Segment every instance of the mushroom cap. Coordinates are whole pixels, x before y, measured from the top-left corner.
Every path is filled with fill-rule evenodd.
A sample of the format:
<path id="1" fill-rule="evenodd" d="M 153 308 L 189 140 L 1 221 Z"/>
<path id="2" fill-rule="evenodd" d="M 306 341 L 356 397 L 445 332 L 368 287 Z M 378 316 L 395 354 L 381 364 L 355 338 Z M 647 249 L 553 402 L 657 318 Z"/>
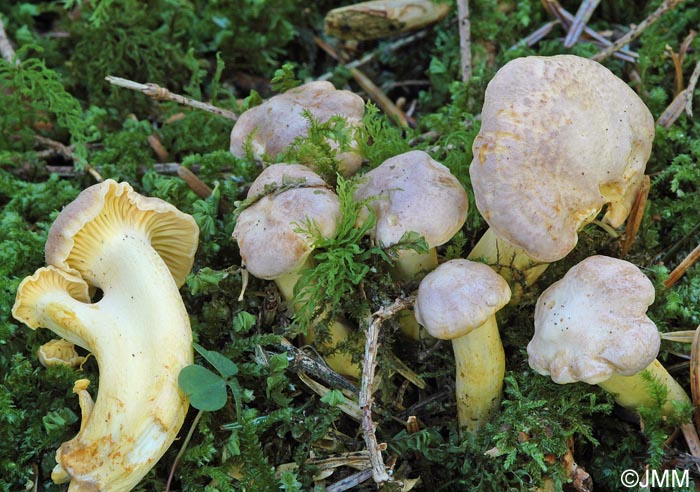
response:
<path id="1" fill-rule="evenodd" d="M 278 193 L 268 193 L 243 211 L 239 216 L 232 236 L 238 243 L 241 256 L 251 274 L 257 278 L 271 280 L 296 271 L 301 268 L 314 248 L 314 238 L 300 231 L 307 228 L 307 224 L 312 223 L 315 230 L 324 238 L 333 237 L 336 233 L 338 223 L 340 219 L 340 206 L 338 197 L 328 187 L 319 176 L 306 167 L 298 164 L 277 164 L 267 167 L 252 184 L 248 194 L 248 199 L 266 193 L 265 187 L 271 185 L 279 186 L 290 180 L 305 180 L 306 186 L 286 190 Z"/>
<path id="2" fill-rule="evenodd" d="M 444 165 L 434 160 L 425 152 L 415 150 L 390 158 L 373 170 L 364 175 L 355 193 L 355 199 L 359 201 L 369 199 L 377 220 L 372 232 L 381 245 L 390 246 L 397 243 L 406 232 L 413 231 L 423 236 L 431 248 L 441 245 L 450 240 L 466 221 L 468 206 L 468 196 L 463 187 Z M 368 211 L 364 208 L 358 220 L 360 226 L 370 217 Z"/>
<path id="3" fill-rule="evenodd" d="M 509 302 L 511 293 L 508 283 L 487 265 L 464 259 L 454 259 L 441 265 L 431 272 L 421 281 L 414 307 L 416 320 L 435 338 L 444 339 L 454 339 L 468 334 L 485 323 L 489 318 Z"/>
<path id="4" fill-rule="evenodd" d="M 654 136 L 654 119 L 644 103 L 630 87 L 599 63 L 572 55 L 547 57 L 526 57 L 513 60 L 500 69 L 487 88 L 482 113 L 482 126 L 473 146 L 474 159 L 469 170 L 478 209 L 499 237 L 523 249 L 530 256 L 543 262 L 553 262 L 566 256 L 576 245 L 578 230 L 593 219 L 607 203 L 605 220 L 614 227 L 621 225 L 628 215 L 641 183 Z"/>
<path id="5" fill-rule="evenodd" d="M 178 288 L 182 285 L 191 269 L 198 244 L 199 230 L 195 220 L 164 200 L 140 195 L 126 182 L 120 183 L 110 179 L 84 189 L 74 201 L 64 207 L 50 228 L 45 248 L 46 263 L 65 270 L 76 270 L 89 284 L 91 277 L 85 266 L 90 264 L 90 258 L 98 253 L 102 245 L 108 238 L 116 238 L 119 232 L 129 229 L 144 233 L 153 247 L 167 265 Z"/>
<path id="6" fill-rule="evenodd" d="M 24 278 L 18 287 L 15 302 L 12 309 L 12 314 L 14 318 L 23 323 L 33 330 L 43 326 L 41 319 L 43 310 L 38 300 L 50 291 L 65 292 L 73 298 L 81 302 L 90 302 L 89 285 L 79 276 L 73 273 L 69 273 L 50 265 L 46 267 L 41 267 L 31 276 Z"/>
<path id="7" fill-rule="evenodd" d="M 60 365 L 75 367 L 80 366 L 87 358 L 79 355 L 75 348 L 75 344 L 64 339 L 53 339 L 42 345 L 37 352 L 39 362 L 45 367 Z"/>
<path id="8" fill-rule="evenodd" d="M 535 313 L 535 334 L 527 348 L 530 366 L 541 375 L 550 375 L 553 381 L 561 384 L 579 381 L 595 384 L 605 381 L 615 374 L 631 376 L 645 369 L 657 356 L 660 345 L 660 336 L 655 325 L 644 313 L 654 300 L 655 292 L 652 283 L 636 266 L 623 260 L 602 256 L 592 256 L 571 268 L 563 278 L 544 291 L 538 300 Z"/>
<path id="9" fill-rule="evenodd" d="M 336 90 L 332 83 L 324 81 L 314 81 L 288 90 L 281 94 L 274 96 L 265 102 L 242 113 L 239 117 L 231 132 L 230 152 L 237 157 L 245 157 L 245 145 L 251 135 L 251 145 L 256 158 L 261 159 L 264 154 L 274 157 L 284 151 L 298 137 L 307 136 L 310 125 L 308 120 L 303 115 L 304 110 L 308 110 L 314 118 L 323 123 L 336 115 L 344 118 L 349 126 L 359 126 L 364 114 L 364 100 L 358 95 L 346 90 Z M 338 153 L 339 171 L 344 175 L 353 175 L 362 164 L 362 156 L 355 151 Z"/>

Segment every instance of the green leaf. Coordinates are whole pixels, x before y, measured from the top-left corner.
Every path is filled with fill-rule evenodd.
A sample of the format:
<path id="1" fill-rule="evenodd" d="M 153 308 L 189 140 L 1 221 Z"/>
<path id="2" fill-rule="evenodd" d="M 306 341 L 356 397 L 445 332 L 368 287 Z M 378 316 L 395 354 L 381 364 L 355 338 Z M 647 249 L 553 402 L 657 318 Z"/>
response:
<path id="1" fill-rule="evenodd" d="M 321 399 L 321 401 L 329 405 L 334 406 L 340 405 L 345 403 L 345 398 L 341 391 L 334 389 L 324 395 Z"/>
<path id="2" fill-rule="evenodd" d="M 239 373 L 237 365 L 223 355 L 217 352 L 208 350 L 195 343 L 193 343 L 195 350 L 203 357 L 225 378 L 229 378 Z"/>
<path id="3" fill-rule="evenodd" d="M 179 384 L 184 393 L 190 398 L 190 402 L 195 409 L 206 411 L 215 411 L 220 409 L 225 405 L 227 398 L 226 382 L 222 378 L 211 371 L 199 365 L 189 365 L 181 370 L 178 379 Z"/>
<path id="4" fill-rule="evenodd" d="M 58 410 L 52 411 L 45 415 L 42 419 L 42 421 L 47 432 L 51 432 L 76 422 L 78 418 L 75 413 L 68 408 L 63 408 Z"/>
<path id="5" fill-rule="evenodd" d="M 248 331 L 255 325 L 257 318 L 253 315 L 247 312 L 243 311 L 236 314 L 233 320 L 233 326 L 234 330 L 238 333 L 244 333 Z"/>

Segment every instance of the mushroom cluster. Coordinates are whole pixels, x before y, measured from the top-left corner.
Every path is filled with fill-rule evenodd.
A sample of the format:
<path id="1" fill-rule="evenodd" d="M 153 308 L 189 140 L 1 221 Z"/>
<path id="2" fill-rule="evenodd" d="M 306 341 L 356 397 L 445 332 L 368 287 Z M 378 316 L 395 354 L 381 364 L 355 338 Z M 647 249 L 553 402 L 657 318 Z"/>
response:
<path id="1" fill-rule="evenodd" d="M 514 300 L 546 270 L 548 264 L 566 256 L 576 246 L 579 231 L 605 209 L 603 221 L 618 228 L 629 214 L 643 178 L 654 135 L 654 119 L 640 98 L 622 81 L 597 62 L 574 56 L 516 58 L 500 69 L 487 88 L 480 131 L 474 142 L 470 175 L 477 207 L 490 227 L 466 259 L 452 260 L 438 266 L 437 247 L 449 241 L 467 220 L 468 196 L 456 176 L 426 153 L 416 150 L 392 157 L 360 178 L 353 198 L 368 205 L 356 224 L 361 227 L 373 211 L 377 222 L 370 232 L 373 241 L 385 248 L 395 245 L 412 232 L 426 239 L 428 253 L 400 250 L 391 273 L 395 281 L 409 284 L 422 278 L 415 304 L 415 316 L 399 315 L 403 331 L 416 340 L 420 323 L 432 337 L 452 340 L 455 357 L 457 404 L 460 427 L 470 432 L 481 429 L 500 404 L 506 361 L 494 313 Z M 623 289 L 640 295 L 617 313 L 630 315 L 625 330 L 645 332 L 618 362 L 612 352 L 625 344 L 611 338 L 614 331 L 603 319 L 598 324 L 610 337 L 600 336 L 601 349 L 581 357 L 580 351 L 597 337 L 568 328 L 555 333 L 542 327 L 547 313 L 555 326 L 569 317 L 562 309 L 581 305 L 584 301 L 551 301 L 555 286 L 544 293 L 537 307 L 537 334 L 528 348 L 531 363 L 540 373 L 551 373 L 555 382 L 571 382 L 565 375 L 583 365 L 592 368 L 615 366 L 615 371 L 575 378 L 600 384 L 616 394 L 621 405 L 636 407 L 649 401 L 639 372 L 650 372 L 667 385 L 672 399 L 683 400 L 683 392 L 655 359 L 659 346 L 657 331 L 643 314 L 651 301 L 646 278 L 623 268 L 589 291 L 577 285 L 578 296 L 604 292 L 614 299 Z M 311 239 L 300 233 L 301 225 L 310 224 L 325 237 L 333 236 L 340 212 L 338 199 L 314 171 L 299 165 L 278 164 L 268 167 L 252 185 L 248 198 L 260 198 L 240 215 L 233 236 L 238 242 L 243 262 L 254 276 L 275 281 L 287 303 L 294 309 L 294 288 L 302 270 L 310 266 Z M 273 124 L 285 114 L 301 114 L 301 107 L 308 108 L 331 88 L 311 83 L 275 97 L 238 122 L 232 134 L 232 152 L 241 153 L 246 140 L 258 155 L 281 152 L 293 140 Z M 361 370 L 344 355 L 328 362 L 337 372 L 358 376 Z M 351 328 L 342 319 L 333 321 L 331 345 L 345 340 Z M 613 277 L 627 275 L 633 284 L 611 287 Z M 305 131 L 305 123 L 287 124 L 298 135 Z M 559 347 L 570 333 L 576 333 L 569 349 Z M 297 186 L 284 186 L 296 180 L 303 182 Z"/>
<path id="2" fill-rule="evenodd" d="M 94 402 L 87 390 L 89 380 L 79 380 L 73 389 L 79 398 L 82 420 L 78 436 L 61 445 L 56 454 L 57 463 L 51 478 L 58 483 L 70 482 L 69 491 L 131 490 L 163 455 L 175 438 L 184 420 L 190 402 L 178 386 L 179 370 L 193 363 L 192 338 L 189 321 L 179 290 L 192 266 L 198 242 L 199 230 L 194 219 L 163 200 L 141 196 L 127 184 L 108 180 L 84 190 L 75 200 L 63 209 L 50 229 L 45 251 L 47 265 L 20 283 L 12 315 L 32 329 L 47 328 L 67 340 L 91 352 L 99 366 L 99 391 Z M 103 297 L 94 303 L 91 294 L 98 288 Z"/>

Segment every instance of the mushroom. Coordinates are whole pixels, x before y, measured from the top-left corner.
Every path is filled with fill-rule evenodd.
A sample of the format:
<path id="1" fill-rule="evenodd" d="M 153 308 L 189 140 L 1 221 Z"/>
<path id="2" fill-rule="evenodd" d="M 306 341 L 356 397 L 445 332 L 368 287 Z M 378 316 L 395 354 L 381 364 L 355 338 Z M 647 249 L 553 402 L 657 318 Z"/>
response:
<path id="1" fill-rule="evenodd" d="M 231 132 L 230 152 L 235 156 L 244 158 L 249 144 L 256 159 L 263 160 L 263 156 L 275 157 L 287 149 L 297 137 L 306 137 L 310 126 L 309 120 L 303 115 L 307 110 L 314 118 L 325 124 L 332 116 L 342 116 L 350 127 L 358 127 L 364 114 L 364 100 L 359 96 L 347 90 L 336 90 L 332 83 L 324 81 L 314 81 L 288 90 L 241 114 Z M 355 173 L 362 163 L 363 158 L 356 150 L 338 152 L 339 172 L 346 177 Z"/>
<path id="2" fill-rule="evenodd" d="M 490 228 L 470 254 L 469 259 L 483 258 L 508 280 L 525 287 L 535 281 L 548 264 L 564 257 L 576 246 L 578 230 L 596 218 L 601 209 L 607 205 L 604 221 L 614 227 L 620 226 L 627 217 L 641 183 L 654 136 L 654 121 L 648 109 L 632 89 L 599 63 L 572 55 L 560 55 L 549 57 L 526 57 L 513 60 L 501 68 L 487 87 L 480 131 L 473 144 L 473 160 L 470 169 L 476 204 Z M 514 298 L 521 292 L 517 288 Z"/>
<path id="3" fill-rule="evenodd" d="M 290 307 L 294 309 L 294 288 L 303 270 L 313 265 L 309 257 L 314 247 L 314 238 L 301 231 L 301 227 L 309 225 L 324 238 L 335 236 L 340 217 L 340 206 L 338 197 L 318 175 L 303 165 L 279 163 L 267 167 L 251 185 L 247 197 L 256 201 L 239 215 L 232 236 L 237 241 L 243 262 L 250 273 L 260 279 L 273 280 Z M 330 367 L 341 374 L 359 377 L 360 369 L 346 353 L 335 353 L 325 359 Z M 330 346 L 335 346 L 349 336 L 350 328 L 340 320 L 332 320 L 329 328 L 331 337 Z M 313 333 L 308 333 L 306 341 L 312 344 L 314 337 Z"/>
<path id="4" fill-rule="evenodd" d="M 456 366 L 456 393 L 458 420 L 461 427 L 472 433 L 483 427 L 500 404 L 505 370 L 505 357 L 499 334 L 495 313 L 508 303 L 511 293 L 506 281 L 485 264 L 462 259 L 457 259 L 446 262 L 427 275 L 420 284 L 415 304 L 415 315 L 417 320 L 433 337 L 452 340 Z"/>
<path id="5" fill-rule="evenodd" d="M 445 17 L 450 11 L 450 5 L 446 3 L 437 3 L 430 0 L 372 0 L 336 8 L 327 13 L 324 21 L 326 34 L 346 40 L 371 40 L 394 36 L 422 28 L 439 21 Z"/>
<path id="6" fill-rule="evenodd" d="M 653 404 L 654 400 L 649 391 L 649 384 L 641 374 L 645 372 L 668 389 L 668 399 L 663 409 L 665 416 L 673 413 L 673 401 L 690 402 L 687 394 L 656 359 L 660 344 L 660 336 L 655 325 L 646 315 L 647 307 L 653 303 L 655 294 L 653 285 L 636 266 L 623 260 L 602 256 L 592 256 L 571 268 L 562 279 L 551 285 L 538 299 L 535 314 L 535 334 L 527 348 L 530 366 L 539 374 L 550 375 L 554 383 L 565 384 L 580 381 L 598 385 L 614 395 L 616 400 L 621 406 L 632 409 Z"/>
<path id="7" fill-rule="evenodd" d="M 86 359 L 86 357 L 80 356 L 75 349 L 75 344 L 71 343 L 64 339 L 54 339 L 42 345 L 37 352 L 37 356 L 41 364 L 45 367 L 60 365 L 72 367 L 80 366 Z"/>
<path id="8" fill-rule="evenodd" d="M 394 278 L 404 281 L 414 279 L 419 273 L 433 270 L 438 264 L 436 247 L 448 242 L 465 222 L 468 209 L 468 196 L 463 187 L 445 166 L 434 160 L 425 152 L 416 150 L 401 154 L 384 161 L 381 165 L 364 175 L 355 193 L 356 201 L 369 200 L 369 204 L 376 216 L 376 224 L 370 232 L 375 240 L 384 247 L 393 246 L 401 240 L 405 233 L 414 232 L 422 236 L 429 245 L 428 253 L 419 253 L 413 250 L 400 250 L 393 271 Z M 402 316 L 403 333 L 414 339 L 418 339 L 418 326 L 410 321 L 414 317 Z M 358 226 L 362 226 L 369 217 L 369 212 L 366 208 L 359 216 Z"/>
<path id="9" fill-rule="evenodd" d="M 33 329 L 43 327 L 90 351 L 98 362 L 100 376 L 99 389 L 94 405 L 83 383 L 76 388 L 83 417 L 80 430 L 76 437 L 60 446 L 56 455 L 57 465 L 52 476 L 56 482 L 72 481 L 68 491 L 131 490 L 163 455 L 177 435 L 188 409 L 188 399 L 178 387 L 178 376 L 181 369 L 193 363 L 192 338 L 188 316 L 178 290 L 192 266 L 199 231 L 193 218 L 160 199 L 140 196 L 128 184 L 107 180 L 85 190 L 60 213 L 50 230 L 45 250 L 48 265 L 20 283 L 12 315 Z M 91 304 L 90 289 L 101 289 L 103 298 Z"/>

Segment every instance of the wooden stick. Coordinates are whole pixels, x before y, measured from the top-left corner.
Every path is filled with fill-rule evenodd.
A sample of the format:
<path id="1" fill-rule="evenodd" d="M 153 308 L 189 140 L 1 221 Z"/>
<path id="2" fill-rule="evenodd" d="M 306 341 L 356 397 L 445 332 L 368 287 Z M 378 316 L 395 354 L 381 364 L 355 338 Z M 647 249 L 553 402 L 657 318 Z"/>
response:
<path id="1" fill-rule="evenodd" d="M 462 81 L 466 82 L 471 78 L 472 70 L 472 62 L 470 40 L 470 26 L 469 7 L 468 0 L 457 0 L 458 12 L 458 21 L 460 42 L 461 64 Z"/>
<path id="2" fill-rule="evenodd" d="M 553 29 L 556 25 L 560 24 L 560 20 L 554 20 L 546 23 L 511 47 L 509 49 L 514 49 L 522 43 L 529 47 L 534 46 L 538 42 L 549 34 Z"/>
<path id="3" fill-rule="evenodd" d="M 372 477 L 372 468 L 366 468 L 347 477 L 325 488 L 326 492 L 342 492 L 358 486 L 367 480 Z"/>
<path id="4" fill-rule="evenodd" d="M 346 69 L 357 68 L 371 61 L 380 55 L 395 51 L 416 41 L 423 38 L 428 34 L 428 30 L 421 30 L 409 36 L 403 37 L 387 45 L 381 45 L 376 49 L 366 54 L 360 58 L 344 65 Z M 334 71 L 329 71 L 316 79 L 321 81 L 328 80 L 334 75 Z"/>
<path id="5" fill-rule="evenodd" d="M 698 410 L 700 407 L 700 355 L 700 326 L 698 326 L 695 331 L 691 347 L 690 368 L 690 380 L 691 398 L 693 406 L 695 410 L 693 414 L 696 429 L 700 428 L 700 413 Z"/>
<path id="6" fill-rule="evenodd" d="M 366 333 L 366 341 L 359 399 L 359 405 L 362 411 L 362 424 L 363 434 L 372 467 L 372 475 L 374 480 L 378 485 L 391 480 L 383 461 L 377 440 L 371 411 L 373 399 L 372 394 L 372 388 L 377 361 L 378 339 L 381 324 L 386 320 L 391 318 L 401 311 L 409 308 L 415 300 L 415 296 L 410 296 L 406 298 L 399 298 L 391 305 L 381 309 L 372 315 Z"/>
<path id="7" fill-rule="evenodd" d="M 174 477 L 175 471 L 177 467 L 179 462 L 184 454 L 198 424 L 203 414 L 201 409 L 196 415 L 193 421 L 182 445 L 172 464 L 166 485 L 165 492 L 169 492 L 172 481 Z"/>
<path id="8" fill-rule="evenodd" d="M 35 135 L 35 140 L 40 143 L 56 151 L 67 160 L 73 160 L 73 148 L 66 146 L 60 142 L 39 135 Z M 100 173 L 90 165 L 86 163 L 85 170 L 98 182 L 103 182 L 104 180 Z"/>
<path id="9" fill-rule="evenodd" d="M 235 122 L 239 118 L 234 112 L 199 101 L 177 94 L 171 92 L 167 89 L 153 83 L 142 84 L 123 78 L 112 76 L 108 76 L 104 79 L 112 84 L 129 89 L 138 91 L 156 100 L 163 100 L 172 101 L 221 116 Z"/>
<path id="10" fill-rule="evenodd" d="M 363 72 L 356 68 L 350 68 L 350 72 L 355 80 L 360 85 L 385 113 L 389 114 L 392 119 L 401 126 L 416 126 L 415 121 L 398 108 L 386 95 L 382 90 L 371 81 Z M 321 39 L 314 35 L 314 40 L 318 46 L 326 52 L 326 53 L 337 61 L 341 61 L 340 57 L 333 48 Z"/>
<path id="11" fill-rule="evenodd" d="M 692 107 L 693 93 L 700 77 L 700 62 L 698 62 L 695 67 L 689 79 L 688 85 L 685 89 L 678 93 L 671 103 L 657 119 L 656 124 L 662 126 L 667 129 L 671 127 L 680 116 L 684 110 L 689 117 L 692 117 Z"/>
<path id="12" fill-rule="evenodd" d="M 575 17 L 560 5 L 558 0 L 542 0 L 545 9 L 560 22 L 565 29 L 569 29 Z M 586 26 L 584 29 L 584 34 L 596 43 L 606 47 L 611 46 L 612 42 L 594 30 Z M 625 61 L 634 62 L 639 54 L 623 48 L 620 48 L 613 53 L 614 57 L 621 59 Z"/>
<path id="13" fill-rule="evenodd" d="M 20 60 L 16 58 L 16 54 L 11 42 L 5 30 L 4 24 L 1 17 L 0 20 L 0 54 L 8 63 L 12 63 L 19 66 Z"/>
<path id="14" fill-rule="evenodd" d="M 685 0 L 664 0 L 664 2 L 650 15 L 636 26 L 631 29 L 623 36 L 614 42 L 610 46 L 590 58 L 596 61 L 600 61 L 606 58 L 641 35 L 643 31 L 653 24 L 666 12 L 673 9 Z"/>
<path id="15" fill-rule="evenodd" d="M 600 2 L 600 0 L 584 0 L 581 4 L 575 16 L 564 41 L 564 45 L 567 49 L 573 47 L 577 42 L 587 23 Z"/>
<path id="16" fill-rule="evenodd" d="M 167 162 L 169 154 L 156 134 L 152 134 L 147 137 L 147 141 L 149 145 L 154 152 L 157 156 L 160 162 Z"/>
<path id="17" fill-rule="evenodd" d="M 650 177 L 646 174 L 643 179 L 630 213 L 628 217 L 625 232 L 625 238 L 623 243 L 621 255 L 624 256 L 629 252 L 635 240 L 641 224 L 646 206 L 650 189 Z"/>
<path id="18" fill-rule="evenodd" d="M 685 273 L 700 257 L 700 244 L 694 248 L 682 262 L 670 273 L 668 278 L 664 282 L 664 286 L 668 289 L 672 287 Z"/>
<path id="19" fill-rule="evenodd" d="M 213 190 L 200 179 L 189 169 L 181 165 L 177 170 L 177 174 L 200 198 L 205 199 L 209 197 Z"/>

